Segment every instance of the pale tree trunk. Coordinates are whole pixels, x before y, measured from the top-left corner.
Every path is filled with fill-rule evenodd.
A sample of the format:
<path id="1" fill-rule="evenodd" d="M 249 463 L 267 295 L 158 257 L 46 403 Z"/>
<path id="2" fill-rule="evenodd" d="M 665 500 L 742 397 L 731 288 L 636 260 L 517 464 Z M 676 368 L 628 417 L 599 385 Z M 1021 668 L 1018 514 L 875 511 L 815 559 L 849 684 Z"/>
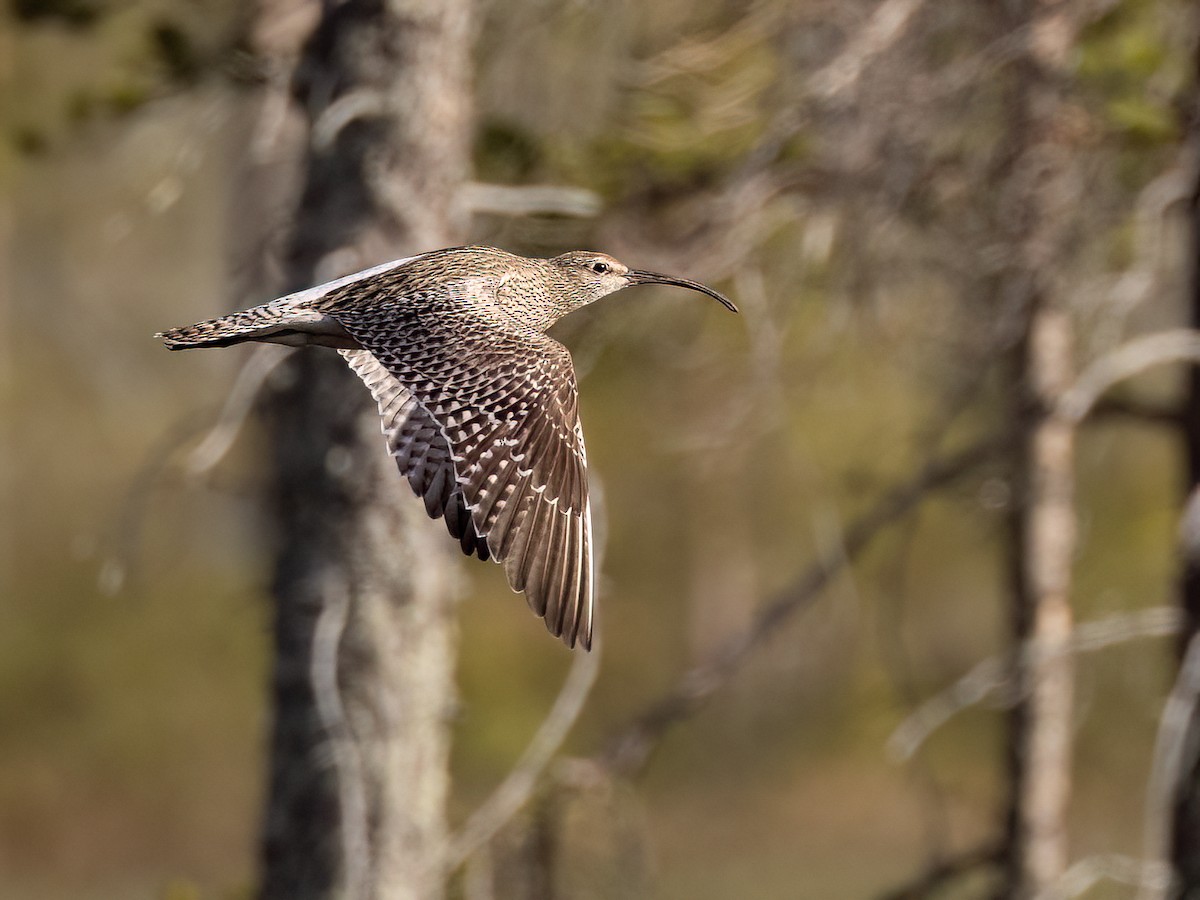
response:
<path id="1" fill-rule="evenodd" d="M 1051 412 L 1037 412 L 1019 451 L 1017 482 L 1025 495 L 1014 538 L 1017 557 L 1014 639 L 1026 649 L 1018 657 L 1015 685 L 1021 699 L 1013 716 L 1011 790 L 1008 839 L 1010 859 L 1008 896 L 1034 897 L 1049 889 L 1066 869 L 1068 861 L 1066 818 L 1070 787 L 1074 666 L 1069 647 L 1073 623 L 1070 603 L 1071 565 L 1075 546 L 1074 479 L 1074 426 Z M 1030 322 L 1025 370 L 1035 404 L 1053 404 L 1069 385 L 1072 326 L 1064 310 L 1039 307 Z"/>
<path id="2" fill-rule="evenodd" d="M 1015 153 L 1003 200 L 1013 257 L 1001 293 L 1023 306 L 1025 327 L 1015 350 L 1014 425 L 1019 436 L 1015 458 L 1012 563 L 1015 640 L 1020 648 L 1014 679 L 1019 700 L 1012 718 L 1005 896 L 1025 898 L 1042 895 L 1064 874 L 1068 861 L 1066 817 L 1070 786 L 1074 662 L 1068 648 L 1073 624 L 1070 597 L 1072 559 L 1076 542 L 1074 495 L 1074 426 L 1055 410 L 1072 377 L 1073 324 L 1063 300 L 1063 273 L 1068 264 L 1079 199 L 1078 174 L 1073 163 L 1080 133 L 1073 125 L 1079 117 L 1066 98 L 1069 54 L 1075 42 L 1075 10 L 1070 2 L 1034 2 L 1024 8 L 1028 51 L 1018 65 Z"/>
<path id="3" fill-rule="evenodd" d="M 436 898 L 443 895 L 450 714 L 455 700 L 454 543 L 428 518 L 385 452 L 377 417 L 366 391 L 335 353 L 315 350 L 296 352 L 266 401 L 275 476 L 273 498 L 280 539 L 275 577 L 274 723 L 271 738 L 261 892 L 263 898 Z M 469 0 L 346 0 L 322 5 L 321 17 L 298 60 L 292 88 L 310 123 L 301 195 L 283 252 L 286 288 L 300 288 L 386 259 L 460 242 L 466 231 L 455 200 L 469 173 L 473 9 Z"/>

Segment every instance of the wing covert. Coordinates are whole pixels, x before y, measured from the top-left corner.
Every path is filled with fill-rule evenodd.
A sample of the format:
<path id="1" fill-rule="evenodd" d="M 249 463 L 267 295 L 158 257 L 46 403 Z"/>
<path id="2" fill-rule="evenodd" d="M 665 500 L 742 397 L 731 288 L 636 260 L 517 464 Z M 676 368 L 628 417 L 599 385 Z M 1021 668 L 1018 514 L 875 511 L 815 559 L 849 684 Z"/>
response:
<path id="1" fill-rule="evenodd" d="M 593 615 L 591 532 L 584 441 L 578 418 L 577 387 L 569 351 L 541 332 L 479 328 L 441 310 L 423 314 L 420 296 L 383 316 L 376 310 L 338 309 L 332 313 L 365 350 L 339 350 L 377 400 L 389 451 L 432 517 L 445 516 L 450 533 L 459 539 L 465 553 L 502 562 L 511 588 L 525 593 L 531 609 L 545 620 L 547 629 L 572 647 L 578 641 L 590 649 Z"/>

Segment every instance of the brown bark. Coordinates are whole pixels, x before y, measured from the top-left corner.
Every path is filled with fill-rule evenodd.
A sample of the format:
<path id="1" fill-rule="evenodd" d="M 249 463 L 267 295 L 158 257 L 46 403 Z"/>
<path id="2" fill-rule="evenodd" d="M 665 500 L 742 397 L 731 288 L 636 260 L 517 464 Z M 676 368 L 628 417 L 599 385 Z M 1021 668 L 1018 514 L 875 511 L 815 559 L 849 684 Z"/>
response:
<path id="1" fill-rule="evenodd" d="M 280 534 L 274 585 L 276 657 L 273 678 L 274 709 L 261 890 L 263 898 L 388 897 L 435 898 L 443 894 L 449 733 L 456 642 L 451 561 L 453 544 L 429 521 L 386 455 L 367 393 L 335 354 L 317 350 L 299 352 L 266 403 L 275 473 L 274 506 Z M 286 244 L 284 266 L 288 287 L 298 288 L 390 258 L 461 241 L 465 230 L 454 199 L 468 176 L 472 10 L 469 0 L 348 0 L 323 6 L 322 17 L 301 55 L 292 87 L 311 124 L 301 196 Z"/>

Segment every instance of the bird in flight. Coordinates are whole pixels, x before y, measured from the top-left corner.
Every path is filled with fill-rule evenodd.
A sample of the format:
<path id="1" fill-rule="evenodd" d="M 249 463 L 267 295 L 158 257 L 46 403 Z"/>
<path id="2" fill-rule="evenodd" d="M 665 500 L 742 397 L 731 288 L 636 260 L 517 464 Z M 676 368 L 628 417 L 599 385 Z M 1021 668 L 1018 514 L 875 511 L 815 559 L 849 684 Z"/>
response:
<path id="1" fill-rule="evenodd" d="M 616 291 L 639 284 L 673 285 L 704 293 L 736 313 L 736 306 L 722 294 L 696 281 L 632 269 L 602 252 L 572 251 L 549 259 L 527 258 L 489 247 L 454 247 L 396 260 L 249 309 L 158 334 L 170 350 L 227 346 L 248 341 L 335 347 L 368 388 L 378 405 L 387 448 L 431 517 L 441 517 L 466 554 L 502 563 L 512 590 L 524 593 L 533 611 L 570 647 L 591 648 L 594 606 L 590 509 L 584 441 L 578 414 L 577 385 L 569 350 L 545 333 L 559 318 Z"/>

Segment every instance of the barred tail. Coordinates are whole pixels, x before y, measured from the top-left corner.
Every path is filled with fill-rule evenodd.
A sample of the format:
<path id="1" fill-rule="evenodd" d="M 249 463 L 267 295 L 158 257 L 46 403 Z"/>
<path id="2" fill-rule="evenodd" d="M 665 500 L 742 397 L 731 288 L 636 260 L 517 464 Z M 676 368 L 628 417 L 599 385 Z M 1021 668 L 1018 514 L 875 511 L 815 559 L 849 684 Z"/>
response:
<path id="1" fill-rule="evenodd" d="M 191 325 L 167 330 L 154 335 L 165 343 L 168 349 L 175 350 L 212 347 L 223 347 L 255 339 L 259 329 L 247 327 L 235 321 L 231 321 L 232 317 L 221 317 Z"/>
<path id="2" fill-rule="evenodd" d="M 358 346 L 336 321 L 315 311 L 280 299 L 267 304 L 187 326 L 165 330 L 155 335 L 171 350 L 223 347 L 250 341 L 269 342 L 293 345 L 316 344 L 354 349 Z"/>

